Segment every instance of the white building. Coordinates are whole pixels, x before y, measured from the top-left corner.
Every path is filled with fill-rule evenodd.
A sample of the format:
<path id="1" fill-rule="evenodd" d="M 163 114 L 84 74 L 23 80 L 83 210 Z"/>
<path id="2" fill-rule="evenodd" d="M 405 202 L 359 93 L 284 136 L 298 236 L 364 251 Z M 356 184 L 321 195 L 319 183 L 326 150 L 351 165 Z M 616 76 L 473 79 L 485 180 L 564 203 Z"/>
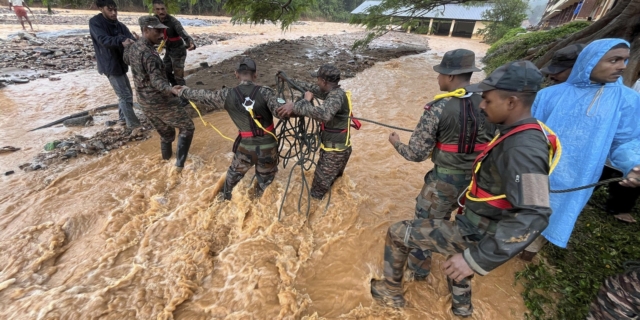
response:
<path id="1" fill-rule="evenodd" d="M 431 30 L 431 34 L 440 35 L 446 35 L 455 37 L 478 38 L 477 31 L 485 27 L 482 17 L 483 12 L 492 8 L 492 4 L 487 4 L 472 6 L 457 4 L 451 4 L 439 6 L 429 11 L 418 11 L 412 19 L 420 21 L 421 26 L 428 26 L 428 30 Z M 365 1 L 350 13 L 355 14 L 366 14 L 366 10 L 371 7 L 379 5 L 382 1 Z M 392 17 L 394 16 L 401 17 L 410 17 L 409 10 L 397 10 L 401 12 L 394 14 L 388 14 Z"/>

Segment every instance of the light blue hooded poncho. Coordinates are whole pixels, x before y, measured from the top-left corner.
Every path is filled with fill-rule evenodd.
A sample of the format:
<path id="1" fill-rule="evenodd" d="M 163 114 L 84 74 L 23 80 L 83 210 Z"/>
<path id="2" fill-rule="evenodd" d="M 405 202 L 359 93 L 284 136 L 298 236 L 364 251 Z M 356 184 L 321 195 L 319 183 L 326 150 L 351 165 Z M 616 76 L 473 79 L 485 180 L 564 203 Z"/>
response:
<path id="1" fill-rule="evenodd" d="M 557 134 L 562 146 L 562 153 L 560 161 L 550 177 L 550 186 L 553 191 L 577 187 L 597 182 L 607 159 L 610 159 L 612 165 L 627 174 L 633 167 L 640 164 L 640 94 L 623 85 L 621 76 L 615 83 L 599 84 L 590 82 L 590 75 L 594 67 L 611 48 L 621 43 L 630 44 L 622 39 L 600 39 L 586 46 L 579 56 L 567 81 L 544 89 L 539 92 L 532 107 L 533 116 L 543 122 Z M 552 193 L 549 198 L 553 212 L 548 226 L 541 235 L 557 246 L 566 247 L 578 216 L 593 192 L 593 188 L 567 193 Z"/>

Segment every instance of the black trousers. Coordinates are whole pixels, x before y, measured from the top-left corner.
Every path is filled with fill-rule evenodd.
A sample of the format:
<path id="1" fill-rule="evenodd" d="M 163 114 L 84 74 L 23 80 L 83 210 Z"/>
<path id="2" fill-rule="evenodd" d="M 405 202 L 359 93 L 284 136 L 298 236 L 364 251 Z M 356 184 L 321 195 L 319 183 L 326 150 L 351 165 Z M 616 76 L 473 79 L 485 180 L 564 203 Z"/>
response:
<path id="1" fill-rule="evenodd" d="M 640 197 L 640 188 L 631 188 L 620 185 L 619 182 L 608 183 L 608 195 L 604 209 L 611 214 L 630 213 L 634 207 L 638 198 Z M 614 178 L 623 177 L 623 173 L 617 169 L 607 166 L 605 166 L 599 181 Z M 599 185 L 596 189 L 600 187 Z"/>

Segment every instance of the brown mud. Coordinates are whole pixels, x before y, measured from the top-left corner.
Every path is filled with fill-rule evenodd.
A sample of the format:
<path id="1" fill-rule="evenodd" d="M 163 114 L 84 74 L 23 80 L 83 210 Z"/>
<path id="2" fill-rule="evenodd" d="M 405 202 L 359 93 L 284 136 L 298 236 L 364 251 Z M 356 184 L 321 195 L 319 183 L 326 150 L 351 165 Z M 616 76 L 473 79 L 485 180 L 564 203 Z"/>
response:
<path id="1" fill-rule="evenodd" d="M 451 299 L 440 267 L 444 257 L 434 254 L 431 283 L 405 283 L 405 295 L 410 305 L 401 311 L 377 305 L 369 294 L 369 279 L 381 276 L 384 236 L 389 223 L 412 217 L 416 197 L 423 183 L 423 176 L 432 166 L 429 162 L 413 163 L 403 160 L 387 142 L 389 129 L 367 124 L 353 135 L 354 151 L 344 175 L 333 185 L 331 203 L 314 202 L 310 216 L 297 213 L 297 197 L 286 197 L 282 221 L 276 221 L 289 169 L 281 169 L 261 199 L 252 198 L 250 185 L 251 171 L 234 191 L 232 202 L 217 202 L 212 194 L 231 161 L 231 144 L 196 120 L 196 132 L 186 166 L 180 175 L 173 172 L 173 160 L 161 161 L 158 136 L 111 150 L 98 157 L 83 157 L 51 166 L 48 170 L 2 177 L 5 192 L 0 195 L 0 318 L 7 319 L 456 319 L 449 310 Z M 35 116 L 56 115 L 53 119 L 93 106 L 112 103 L 113 97 L 103 79 L 84 71 L 62 76 L 67 83 L 43 81 L 48 87 L 37 88 L 33 83 L 22 85 L 28 92 L 6 87 L 0 94 L 10 118 L 0 119 L 0 125 L 8 129 L 0 144 L 27 148 L 0 156 L 0 164 L 29 154 L 57 136 L 83 134 L 87 129 L 56 127 L 26 135 L 23 130 L 47 123 Z M 412 128 L 423 111 L 422 106 L 438 92 L 432 67 L 442 57 L 429 52 L 377 63 L 340 83 L 353 93 L 354 110 L 366 118 Z M 518 286 L 514 286 L 514 272 L 523 269 L 524 262 L 512 260 L 486 276 L 473 279 L 474 319 L 523 319 L 525 310 Z M 471 48 L 481 58 L 488 46 L 469 40 L 421 37 L 422 44 L 429 39 L 431 48 Z M 203 117 L 228 135 L 237 131 L 225 112 L 214 112 Z M 320 63 L 312 63 L 303 68 L 290 64 L 285 70 L 292 76 L 303 78 Z M 202 75 L 203 86 L 235 85 L 234 78 L 213 81 L 221 75 Z M 234 55 L 234 50 L 256 39 L 234 40 L 215 54 Z M 300 177 L 295 175 L 290 191 L 294 194 L 300 189 Z M 273 74 L 260 74 L 260 83 L 273 81 Z M 406 142 L 410 134 L 400 133 L 401 139 Z M 268 33 L 263 38 L 277 38 L 277 34 Z M 472 80 L 479 81 L 483 74 L 476 74 Z M 392 38 L 381 43 L 394 44 Z"/>

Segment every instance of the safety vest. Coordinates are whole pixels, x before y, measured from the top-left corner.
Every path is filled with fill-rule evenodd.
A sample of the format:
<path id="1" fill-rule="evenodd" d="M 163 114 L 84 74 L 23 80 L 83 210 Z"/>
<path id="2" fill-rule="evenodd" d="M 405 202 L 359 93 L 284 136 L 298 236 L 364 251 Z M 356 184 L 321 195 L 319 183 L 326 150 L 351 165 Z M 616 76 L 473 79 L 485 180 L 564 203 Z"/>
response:
<path id="1" fill-rule="evenodd" d="M 345 91 L 346 100 L 347 100 L 348 113 L 348 117 L 345 122 L 347 122 L 342 126 L 345 128 L 334 128 L 328 127 L 325 123 L 321 123 L 321 131 L 331 133 L 345 134 L 345 141 L 341 147 L 328 147 L 324 145 L 324 140 L 320 147 L 325 151 L 343 151 L 351 146 L 350 133 L 350 128 L 352 127 L 359 131 L 361 124 L 357 119 L 353 119 L 352 105 L 351 100 L 351 91 Z M 333 124 L 338 119 L 333 119 L 329 124 Z M 333 118 L 340 117 L 340 115 L 336 114 Z M 350 124 L 349 118 L 352 122 Z"/>
<path id="2" fill-rule="evenodd" d="M 496 208 L 503 209 L 508 209 L 513 207 L 511 203 L 507 200 L 505 194 L 499 195 L 493 195 L 487 191 L 479 187 L 477 183 L 477 173 L 481 167 L 481 163 L 491 150 L 509 136 L 527 130 L 538 130 L 545 133 L 549 147 L 549 161 L 550 169 L 549 174 L 551 174 L 559 161 L 561 154 L 561 144 L 554 132 L 538 120 L 538 124 L 524 124 L 514 128 L 503 136 L 497 135 L 488 145 L 480 155 L 476 159 L 473 165 L 472 178 L 466 194 L 467 199 L 478 202 L 484 202 Z M 546 135 L 545 131 L 550 132 Z"/>

